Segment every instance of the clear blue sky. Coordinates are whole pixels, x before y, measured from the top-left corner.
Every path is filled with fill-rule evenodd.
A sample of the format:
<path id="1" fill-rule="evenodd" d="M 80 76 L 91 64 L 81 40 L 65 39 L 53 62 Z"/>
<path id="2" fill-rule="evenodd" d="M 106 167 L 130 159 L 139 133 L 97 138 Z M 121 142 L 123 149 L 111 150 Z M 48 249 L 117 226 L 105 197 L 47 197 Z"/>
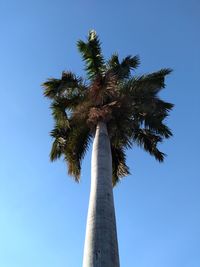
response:
<path id="1" fill-rule="evenodd" d="M 51 144 L 49 133 L 53 124 L 50 114 L 49 103 L 42 95 L 41 83 L 49 77 L 59 77 L 63 70 L 71 70 L 80 75 L 84 75 L 82 62 L 76 48 L 76 41 L 80 38 L 85 38 L 89 29 L 96 29 L 102 41 L 104 54 L 108 57 L 115 50 L 122 56 L 140 54 L 142 64 L 136 73 L 151 72 L 166 66 L 175 70 L 167 79 L 167 87 L 162 94 L 163 98 L 175 104 L 175 108 L 168 119 L 168 125 L 173 129 L 174 137 L 160 146 L 168 156 L 164 164 L 159 164 L 152 158 L 137 148 L 128 152 L 128 160 L 132 173 L 115 188 L 115 198 L 121 267 L 200 267 L 200 192 L 199 155 L 200 147 L 199 143 L 200 131 L 199 121 L 200 113 L 199 105 L 200 97 L 199 81 L 200 63 L 200 2 L 196 0 L 173 0 L 97 1 L 31 0 L 0 0 L 0 87 L 1 97 L 0 112 L 1 116 L 0 147 L 0 267 L 81 267 L 90 184 L 90 152 L 83 163 L 82 178 L 80 185 L 76 184 L 67 175 L 66 166 L 62 161 L 51 164 L 48 157 Z"/>

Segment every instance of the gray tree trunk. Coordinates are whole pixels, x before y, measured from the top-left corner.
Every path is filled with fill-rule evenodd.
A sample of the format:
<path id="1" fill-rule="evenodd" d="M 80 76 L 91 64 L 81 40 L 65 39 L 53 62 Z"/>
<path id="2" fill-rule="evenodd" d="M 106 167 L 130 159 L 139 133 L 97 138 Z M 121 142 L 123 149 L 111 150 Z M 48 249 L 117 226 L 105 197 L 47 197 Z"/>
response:
<path id="1" fill-rule="evenodd" d="M 119 260 L 118 247 L 116 225 L 114 205 L 112 183 L 112 159 L 110 145 L 110 140 L 107 131 L 106 123 L 99 122 L 97 126 L 93 144 L 91 170 L 91 188 L 89 205 L 87 222 L 85 244 L 83 262 L 83 267 L 120 267 Z"/>

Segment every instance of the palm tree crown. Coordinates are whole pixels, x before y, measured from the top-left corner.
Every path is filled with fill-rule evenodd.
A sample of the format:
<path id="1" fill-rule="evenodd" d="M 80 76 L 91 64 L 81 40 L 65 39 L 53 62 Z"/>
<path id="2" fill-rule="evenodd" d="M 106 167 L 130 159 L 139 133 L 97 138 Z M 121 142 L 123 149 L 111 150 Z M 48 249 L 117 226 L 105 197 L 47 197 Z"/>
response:
<path id="1" fill-rule="evenodd" d="M 86 42 L 79 40 L 77 44 L 79 50 L 85 63 L 85 68 L 87 75 L 87 80 L 77 76 L 71 72 L 64 71 L 60 79 L 51 78 L 43 83 L 45 97 L 50 98 L 51 102 L 52 115 L 55 121 L 55 126 L 50 135 L 54 138 L 50 155 L 51 160 L 53 161 L 63 156 L 68 166 L 68 173 L 74 177 L 77 182 L 80 178 L 81 163 L 92 139 L 96 126 L 99 121 L 105 122 L 107 126 L 111 145 L 113 176 L 113 186 L 123 177 L 129 174 L 129 169 L 126 163 L 126 157 L 125 152 L 127 148 L 131 148 L 135 143 L 155 157 L 158 161 L 163 162 L 165 154 L 158 150 L 157 144 L 165 138 L 168 138 L 173 135 L 169 128 L 165 125 L 164 120 L 168 115 L 174 105 L 160 99 L 158 94 L 165 86 L 164 80 L 166 75 L 170 73 L 172 69 L 162 69 L 156 72 L 139 76 L 132 75 L 132 71 L 138 67 L 140 62 L 138 56 L 128 56 L 120 61 L 117 54 L 113 54 L 107 62 L 102 54 L 100 41 L 95 31 L 90 31 Z"/>

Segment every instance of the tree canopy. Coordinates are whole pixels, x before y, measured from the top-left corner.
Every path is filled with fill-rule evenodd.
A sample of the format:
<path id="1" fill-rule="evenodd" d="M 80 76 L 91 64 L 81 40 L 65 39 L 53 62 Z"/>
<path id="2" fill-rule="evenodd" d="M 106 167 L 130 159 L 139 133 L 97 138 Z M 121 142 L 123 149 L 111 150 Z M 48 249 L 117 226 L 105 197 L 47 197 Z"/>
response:
<path id="1" fill-rule="evenodd" d="M 173 107 L 173 104 L 164 101 L 159 97 L 159 93 L 165 86 L 165 76 L 171 73 L 171 69 L 167 68 L 148 74 L 137 76 L 134 70 L 139 66 L 140 62 L 139 57 L 130 55 L 120 60 L 118 54 L 112 54 L 109 60 L 105 60 L 102 53 L 101 44 L 96 32 L 92 30 L 89 33 L 86 42 L 79 40 L 77 46 L 80 53 L 85 64 L 86 78 L 80 77 L 69 71 L 64 71 L 59 79 L 51 78 L 43 83 L 44 91 L 44 96 L 51 100 L 51 109 L 55 124 L 51 134 L 53 141 L 50 158 L 53 161 L 59 158 L 63 157 L 68 166 L 68 173 L 74 177 L 77 182 L 80 178 L 81 164 L 83 159 L 95 132 L 95 127 L 99 121 L 105 122 L 107 126 L 111 144 L 113 175 L 113 186 L 123 177 L 129 174 L 129 168 L 126 163 L 126 150 L 133 147 L 136 144 L 155 157 L 155 159 L 161 162 L 164 160 L 165 154 L 158 149 L 158 144 L 166 138 L 172 137 L 172 132 L 166 125 L 164 121 Z"/>

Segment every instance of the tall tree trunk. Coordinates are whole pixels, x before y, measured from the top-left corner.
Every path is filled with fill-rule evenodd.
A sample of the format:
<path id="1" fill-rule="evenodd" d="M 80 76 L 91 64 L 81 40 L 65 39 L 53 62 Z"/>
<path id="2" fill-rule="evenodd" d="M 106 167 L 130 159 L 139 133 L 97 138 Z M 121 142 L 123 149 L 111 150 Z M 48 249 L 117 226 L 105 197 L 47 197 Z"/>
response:
<path id="1" fill-rule="evenodd" d="M 85 244 L 84 250 L 83 267 L 120 267 L 119 260 L 118 247 L 115 215 L 112 184 L 112 160 L 109 135 L 108 137 L 106 123 L 100 122 L 97 126 L 93 144 L 91 170 L 91 188 L 87 222 Z"/>

